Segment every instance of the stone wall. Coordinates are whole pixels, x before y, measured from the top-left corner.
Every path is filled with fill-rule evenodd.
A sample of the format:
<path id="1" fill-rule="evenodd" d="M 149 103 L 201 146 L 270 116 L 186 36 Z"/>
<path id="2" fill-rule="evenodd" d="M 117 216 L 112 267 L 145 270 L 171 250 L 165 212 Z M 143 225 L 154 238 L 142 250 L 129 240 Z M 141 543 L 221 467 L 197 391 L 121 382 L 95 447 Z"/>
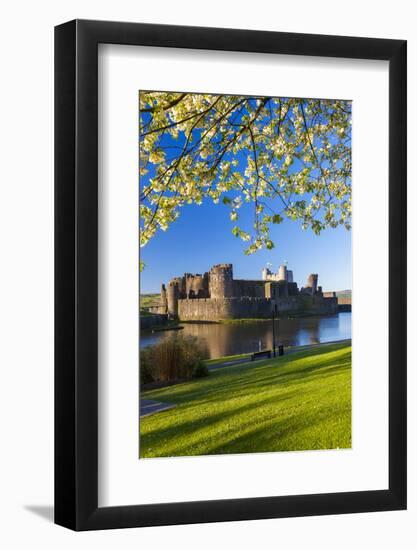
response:
<path id="1" fill-rule="evenodd" d="M 233 297 L 242 298 L 246 297 L 257 298 L 271 298 L 293 296 L 298 295 L 298 288 L 296 283 L 289 283 L 284 280 L 277 281 L 241 280 L 233 280 Z"/>
<path id="2" fill-rule="evenodd" d="M 350 312 L 352 311 L 351 300 L 351 296 L 346 296 L 340 297 L 340 296 L 337 298 L 338 302 L 338 308 L 339 312 Z"/>
<path id="3" fill-rule="evenodd" d="M 235 279 L 233 282 L 233 297 L 241 298 L 242 297 L 265 298 L 265 281 L 253 280 L 242 280 Z"/>
<path id="4" fill-rule="evenodd" d="M 271 314 L 271 300 L 263 298 L 245 298 L 196 299 L 184 299 L 178 301 L 178 315 L 180 319 L 185 321 L 198 320 L 214 321 L 225 319 L 254 318 L 268 318 Z M 292 313 L 297 314 L 317 314 L 317 315 L 337 313 L 337 299 L 331 298 L 324 298 L 320 296 L 309 296 L 290 296 L 277 299 L 278 312 L 288 314 Z"/>
<path id="5" fill-rule="evenodd" d="M 157 305 L 155 306 L 151 306 L 148 308 L 149 312 L 153 314 L 166 315 L 167 313 L 167 306 L 165 305 Z"/>

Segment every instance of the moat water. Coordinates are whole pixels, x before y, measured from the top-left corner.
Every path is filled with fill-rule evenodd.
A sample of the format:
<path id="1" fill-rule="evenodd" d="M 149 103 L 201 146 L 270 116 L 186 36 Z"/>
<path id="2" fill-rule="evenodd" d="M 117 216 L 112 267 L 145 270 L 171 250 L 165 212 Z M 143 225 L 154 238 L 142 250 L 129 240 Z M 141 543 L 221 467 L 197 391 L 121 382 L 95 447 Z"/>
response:
<path id="1" fill-rule="evenodd" d="M 257 351 L 261 349 L 271 349 L 273 334 L 272 321 L 260 321 L 228 324 L 202 323 L 183 323 L 184 329 L 180 331 L 166 331 L 141 334 L 140 347 L 156 344 L 163 339 L 177 334 L 190 335 L 196 336 L 202 344 L 206 358 L 213 358 Z M 300 318 L 282 319 L 275 322 L 277 345 L 292 346 L 314 344 L 346 339 L 351 337 L 351 312 L 342 312 L 334 315 Z"/>

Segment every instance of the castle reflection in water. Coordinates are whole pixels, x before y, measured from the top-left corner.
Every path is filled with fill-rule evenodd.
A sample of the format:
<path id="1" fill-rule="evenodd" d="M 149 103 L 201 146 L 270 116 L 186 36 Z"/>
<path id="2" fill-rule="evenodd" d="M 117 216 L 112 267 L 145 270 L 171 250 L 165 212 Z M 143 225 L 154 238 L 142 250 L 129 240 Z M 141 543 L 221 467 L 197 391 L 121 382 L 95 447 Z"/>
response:
<path id="1" fill-rule="evenodd" d="M 184 335 L 192 335 L 198 338 L 205 351 L 206 358 L 216 358 L 224 356 L 251 352 L 261 349 L 271 349 L 273 336 L 272 321 L 265 320 L 260 322 L 224 323 L 184 323 L 184 329 L 179 332 Z M 345 312 L 333 315 L 312 317 L 280 319 L 275 322 L 277 344 L 281 344 L 285 346 L 292 346 L 314 344 L 351 338 L 351 312 Z M 154 344 L 164 338 L 171 337 L 174 333 L 169 331 L 146 334 L 141 334 L 140 347 Z"/>

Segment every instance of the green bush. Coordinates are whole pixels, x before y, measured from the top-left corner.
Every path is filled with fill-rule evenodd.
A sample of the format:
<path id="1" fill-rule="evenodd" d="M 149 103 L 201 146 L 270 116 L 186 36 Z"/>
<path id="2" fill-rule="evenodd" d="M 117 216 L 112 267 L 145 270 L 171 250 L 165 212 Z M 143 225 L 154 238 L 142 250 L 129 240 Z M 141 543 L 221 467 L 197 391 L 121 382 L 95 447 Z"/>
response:
<path id="1" fill-rule="evenodd" d="M 140 379 L 141 383 L 157 382 L 162 381 L 171 381 L 184 378 L 192 378 L 195 367 L 201 362 L 203 353 L 200 345 L 196 337 L 176 334 L 167 337 L 154 346 L 150 346 L 141 350 L 140 355 Z"/>
<path id="2" fill-rule="evenodd" d="M 145 384 L 150 383 L 154 381 L 151 365 L 151 354 L 149 348 L 143 348 L 140 353 L 140 383 Z"/>
<path id="3" fill-rule="evenodd" d="M 192 374 L 193 379 L 194 378 L 199 378 L 208 376 L 209 373 L 207 365 L 202 361 L 200 360 L 194 367 Z"/>

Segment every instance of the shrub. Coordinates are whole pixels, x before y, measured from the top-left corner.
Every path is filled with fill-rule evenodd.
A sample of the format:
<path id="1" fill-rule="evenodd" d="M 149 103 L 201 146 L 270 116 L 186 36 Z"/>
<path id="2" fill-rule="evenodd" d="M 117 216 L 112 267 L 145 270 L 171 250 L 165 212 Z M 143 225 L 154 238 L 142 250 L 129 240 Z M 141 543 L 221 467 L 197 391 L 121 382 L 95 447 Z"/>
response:
<path id="1" fill-rule="evenodd" d="M 148 383 L 154 381 L 170 381 L 183 378 L 191 378 L 197 364 L 201 361 L 203 353 L 200 345 L 196 337 L 176 334 L 167 337 L 154 346 L 150 346 L 141 350 L 140 357 L 140 377 L 141 383 Z"/>
<path id="2" fill-rule="evenodd" d="M 151 365 L 152 360 L 150 351 L 151 352 L 150 348 L 143 348 L 140 353 L 140 383 L 145 384 L 150 383 L 154 381 Z"/>
<path id="3" fill-rule="evenodd" d="M 207 365 L 202 361 L 201 360 L 197 363 L 196 363 L 193 369 L 192 376 L 194 378 L 199 378 L 208 376 L 209 373 Z"/>

